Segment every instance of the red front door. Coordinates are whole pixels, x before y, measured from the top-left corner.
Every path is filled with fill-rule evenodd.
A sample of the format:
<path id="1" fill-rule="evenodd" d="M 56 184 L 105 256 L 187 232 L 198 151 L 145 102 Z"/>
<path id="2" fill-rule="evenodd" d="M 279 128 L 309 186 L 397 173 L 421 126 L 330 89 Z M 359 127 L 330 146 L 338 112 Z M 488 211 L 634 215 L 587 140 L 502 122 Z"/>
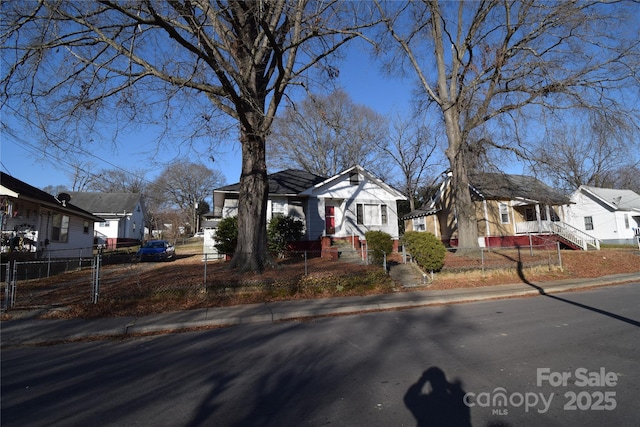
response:
<path id="1" fill-rule="evenodd" d="M 326 231 L 326 235 L 331 235 L 335 234 L 335 206 L 325 206 L 325 215 Z"/>

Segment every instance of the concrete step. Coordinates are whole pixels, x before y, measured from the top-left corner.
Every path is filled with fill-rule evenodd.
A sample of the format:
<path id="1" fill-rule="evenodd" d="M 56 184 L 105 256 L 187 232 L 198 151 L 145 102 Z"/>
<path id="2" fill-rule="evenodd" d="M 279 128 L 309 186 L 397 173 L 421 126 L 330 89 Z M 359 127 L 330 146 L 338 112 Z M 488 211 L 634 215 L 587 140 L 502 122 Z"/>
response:
<path id="1" fill-rule="evenodd" d="M 414 263 L 410 263 L 403 264 L 396 264 L 391 266 L 389 273 L 390 276 L 403 287 L 415 287 L 428 285 L 430 281 L 430 275 L 424 275 L 421 269 Z"/>
<path id="2" fill-rule="evenodd" d="M 349 262 L 363 262 L 360 251 L 350 248 L 345 248 L 343 249 L 338 249 L 339 257 L 338 259 L 342 261 Z"/>

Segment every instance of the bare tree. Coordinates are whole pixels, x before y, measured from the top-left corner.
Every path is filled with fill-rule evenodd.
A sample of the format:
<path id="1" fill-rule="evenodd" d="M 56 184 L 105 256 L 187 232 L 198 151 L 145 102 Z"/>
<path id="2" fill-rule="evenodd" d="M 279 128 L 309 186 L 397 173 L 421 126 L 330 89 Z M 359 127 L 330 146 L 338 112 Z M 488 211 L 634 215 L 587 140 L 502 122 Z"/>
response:
<path id="1" fill-rule="evenodd" d="M 614 183 L 612 187 L 620 189 L 628 189 L 640 194 L 640 160 L 633 164 L 626 166 L 622 167 L 616 171 Z"/>
<path id="2" fill-rule="evenodd" d="M 93 163 L 79 160 L 74 160 L 68 163 L 71 168 L 71 172 L 68 175 L 71 181 L 71 190 L 81 192 L 88 191 L 91 187 L 94 181 L 95 177 L 90 171 L 95 168 Z"/>
<path id="3" fill-rule="evenodd" d="M 410 210 L 414 210 L 419 190 L 429 185 L 428 179 L 438 174 L 437 168 L 438 164 L 434 155 L 439 145 L 436 141 L 435 134 L 430 126 L 426 125 L 425 120 L 417 117 L 402 117 L 398 115 L 392 122 L 392 128 L 389 138 L 385 140 L 386 143 L 377 145 L 381 163 L 386 165 L 386 170 L 394 170 L 399 169 L 401 179 L 394 179 L 384 174 L 383 179 L 402 190 L 403 194 L 408 197 Z"/>
<path id="4" fill-rule="evenodd" d="M 151 206 L 158 211 L 173 209 L 180 212 L 185 220 L 193 228 L 197 227 L 198 205 L 207 198 L 212 197 L 214 189 L 225 184 L 225 178 L 221 171 L 209 169 L 202 164 L 187 162 L 175 162 L 164 169 L 153 183 L 147 185 L 147 196 L 151 201 Z"/>
<path id="5" fill-rule="evenodd" d="M 460 249 L 478 246 L 476 217 L 469 190 L 470 154 L 483 152 L 483 148 L 492 147 L 507 150 L 525 158 L 531 158 L 529 136 L 545 126 L 545 114 L 567 114 L 576 109 L 588 110 L 593 115 L 621 117 L 637 125 L 637 105 L 632 101 L 637 98 L 639 83 L 637 72 L 640 39 L 637 32 L 638 4 L 633 2 L 543 2 L 527 0 L 516 2 L 491 0 L 478 2 L 412 1 L 404 3 L 375 1 L 384 18 L 391 45 L 380 45 L 380 51 L 394 53 L 392 68 L 396 70 L 407 65 L 415 74 L 421 91 L 428 101 L 438 107 L 444 123 L 448 144 L 445 151 L 451 170 Z M 485 133 L 499 138 L 484 138 Z M 471 150 L 471 143 L 478 144 Z"/>
<path id="6" fill-rule="evenodd" d="M 551 179 L 557 187 L 569 193 L 575 190 L 582 185 L 611 188 L 624 182 L 619 172 L 633 167 L 633 160 L 638 158 L 637 152 L 640 147 L 628 142 L 624 134 L 616 136 L 615 129 L 598 127 L 570 125 L 562 122 L 548 132 L 536 156 L 533 169 Z"/>
<path id="7" fill-rule="evenodd" d="M 289 105 L 275 121 L 272 134 L 268 137 L 267 142 L 269 163 L 278 168 L 284 169 L 294 165 L 308 172 L 323 176 L 332 176 L 354 165 L 368 166 L 375 161 L 375 152 L 371 149 L 386 140 L 387 128 L 387 119 L 366 106 L 355 104 L 348 94 L 342 90 L 337 90 L 325 96 L 310 95 L 299 103 Z"/>
<path id="8" fill-rule="evenodd" d="M 2 2 L 2 43 L 5 74 L 2 79 L 5 98 L 33 117 L 34 122 L 42 127 L 49 141 L 59 146 L 85 143 L 82 134 L 96 130 L 96 123 L 107 120 L 111 127 L 119 130 L 142 121 L 165 123 L 168 128 L 180 125 L 183 117 L 195 136 L 208 134 L 221 123 L 215 112 L 222 112 L 237 123 L 242 155 L 238 213 L 239 231 L 238 245 L 231 266 L 246 270 L 260 271 L 270 262 L 266 242 L 266 200 L 268 192 L 265 141 L 286 89 L 301 80 L 316 65 L 325 66 L 333 76 L 337 71 L 326 63 L 328 57 L 357 35 L 358 29 L 368 25 L 365 4 L 336 1 L 316 2 L 308 0 L 238 1 L 177 0 L 111 1 L 83 2 L 43 0 L 37 2 Z M 345 9 L 359 8 L 343 20 Z"/>
<path id="9" fill-rule="evenodd" d="M 42 188 L 43 191 L 51 195 L 56 196 L 61 193 L 69 191 L 65 185 L 49 185 Z"/>
<path id="10" fill-rule="evenodd" d="M 141 170 L 130 172 L 120 169 L 104 169 L 94 174 L 94 178 L 86 188 L 91 191 L 106 192 L 144 193 L 146 189 L 147 183 L 144 177 L 146 172 Z"/>

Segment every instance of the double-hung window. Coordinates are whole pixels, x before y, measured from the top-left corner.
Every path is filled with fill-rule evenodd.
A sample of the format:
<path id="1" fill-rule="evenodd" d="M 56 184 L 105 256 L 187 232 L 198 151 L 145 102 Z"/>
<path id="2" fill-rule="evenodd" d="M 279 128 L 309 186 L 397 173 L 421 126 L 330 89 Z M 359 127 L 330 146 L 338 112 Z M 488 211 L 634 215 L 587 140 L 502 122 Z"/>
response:
<path id="1" fill-rule="evenodd" d="M 594 228 L 593 220 L 592 216 L 585 216 L 584 219 L 585 226 L 585 230 L 593 230 Z"/>
<path id="2" fill-rule="evenodd" d="M 273 199 L 271 202 L 271 211 L 272 217 L 281 216 L 286 216 L 287 203 L 286 199 Z"/>
<path id="3" fill-rule="evenodd" d="M 52 221 L 52 241 L 65 243 L 68 242 L 69 216 L 58 213 L 54 213 Z"/>
<path id="4" fill-rule="evenodd" d="M 500 219 L 502 224 L 509 224 L 509 216 L 508 205 L 504 203 L 500 203 L 499 206 Z"/>
<path id="5" fill-rule="evenodd" d="M 388 217 L 387 206 L 383 204 L 356 204 L 356 210 L 357 224 L 364 225 L 384 225 L 388 224 Z"/>

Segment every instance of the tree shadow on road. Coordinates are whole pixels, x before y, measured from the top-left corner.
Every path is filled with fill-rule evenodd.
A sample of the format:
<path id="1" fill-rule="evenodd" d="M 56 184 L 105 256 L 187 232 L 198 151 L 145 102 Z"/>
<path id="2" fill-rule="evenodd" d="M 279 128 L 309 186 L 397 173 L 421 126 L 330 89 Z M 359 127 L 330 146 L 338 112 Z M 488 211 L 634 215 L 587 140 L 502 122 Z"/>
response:
<path id="1" fill-rule="evenodd" d="M 518 276 L 523 283 L 536 289 L 539 293 L 539 294 L 555 300 L 570 304 L 581 308 L 619 320 L 637 327 L 640 327 L 640 322 L 620 315 L 573 301 L 554 295 L 547 293 L 544 288 L 529 281 L 524 275 L 523 266 L 520 255 L 520 249 L 518 246 L 518 260 L 514 259 L 506 255 L 502 255 L 517 263 L 517 272 Z"/>

